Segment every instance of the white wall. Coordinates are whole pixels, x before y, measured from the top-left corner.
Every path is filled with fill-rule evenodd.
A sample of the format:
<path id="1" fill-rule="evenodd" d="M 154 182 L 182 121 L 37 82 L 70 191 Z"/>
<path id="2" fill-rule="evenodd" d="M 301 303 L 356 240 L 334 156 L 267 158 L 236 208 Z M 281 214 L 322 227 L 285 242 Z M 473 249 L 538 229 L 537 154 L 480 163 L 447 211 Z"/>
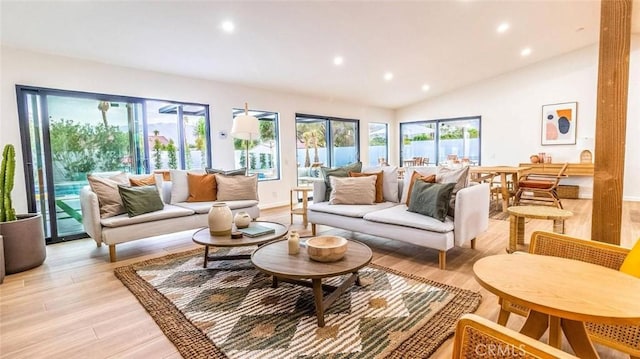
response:
<path id="1" fill-rule="evenodd" d="M 18 212 L 26 212 L 26 192 L 22 165 L 15 84 L 91 92 L 210 104 L 213 166 L 217 168 L 233 168 L 233 141 L 230 136 L 222 141 L 216 134 L 221 130 L 229 132 L 232 122 L 231 108 L 243 108 L 245 100 L 251 108 L 280 112 L 280 151 L 282 166 L 281 180 L 260 182 L 259 193 L 262 207 L 289 204 L 289 189 L 295 185 L 296 177 L 295 139 L 295 112 L 360 119 L 361 161 L 368 164 L 368 122 L 394 123 L 394 112 L 390 110 L 338 101 L 222 83 L 115 66 L 89 61 L 37 53 L 2 46 L 0 60 L 0 146 L 11 142 L 16 146 L 17 154 L 16 184 L 13 194 L 14 206 Z M 396 126 L 391 124 L 389 136 L 392 147 L 397 137 Z"/>
<path id="2" fill-rule="evenodd" d="M 544 152 L 553 156 L 553 162 L 579 162 L 580 152 L 586 148 L 581 145 L 582 138 L 595 138 L 595 127 L 598 65 L 598 47 L 594 45 L 496 77 L 450 93 L 398 110 L 395 117 L 400 122 L 482 115 L 481 154 L 482 165 L 516 165 L 522 162 L 529 162 L 529 155 Z M 640 177 L 640 141 L 638 141 L 640 108 L 640 36 L 634 35 L 632 39 L 632 48 L 630 68 L 627 132 L 627 147 L 625 159 L 625 173 L 624 200 L 640 200 L 640 187 L 632 180 Z M 541 105 L 578 101 L 577 130 L 578 145 L 541 146 Z M 580 197 L 591 198 L 593 186 L 592 178 L 573 177 L 562 181 L 567 184 L 580 184 Z"/>

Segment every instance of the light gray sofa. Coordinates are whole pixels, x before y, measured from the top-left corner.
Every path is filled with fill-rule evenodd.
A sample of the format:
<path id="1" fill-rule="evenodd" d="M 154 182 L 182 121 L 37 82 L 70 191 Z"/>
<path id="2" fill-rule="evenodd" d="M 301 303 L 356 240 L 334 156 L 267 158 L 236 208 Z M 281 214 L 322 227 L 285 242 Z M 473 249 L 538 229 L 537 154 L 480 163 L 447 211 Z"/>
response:
<path id="1" fill-rule="evenodd" d="M 115 245 L 144 238 L 204 227 L 208 226 L 208 212 L 214 202 L 196 202 L 176 201 L 172 193 L 177 193 L 172 181 L 163 181 L 162 186 L 162 198 L 165 203 L 163 210 L 144 214 L 130 218 L 126 213 L 106 218 L 101 218 L 98 197 L 87 185 L 80 192 L 80 200 L 83 224 L 86 233 L 95 240 L 98 247 L 104 243 L 109 246 L 110 262 L 116 262 L 116 256 Z M 239 211 L 245 211 L 254 219 L 258 217 L 260 213 L 257 200 L 241 200 L 239 201 L 225 201 L 234 214 Z M 179 183 L 181 187 L 187 183 Z"/>
<path id="2" fill-rule="evenodd" d="M 446 251 L 456 246 L 461 246 L 470 241 L 471 249 L 475 248 L 475 237 L 488 229 L 489 209 L 489 184 L 483 184 L 472 185 L 459 190 L 456 195 L 454 217 L 448 216 L 444 222 L 424 215 L 407 211 L 407 205 L 399 202 L 405 185 L 402 180 L 397 182 L 398 189 L 396 201 L 387 201 L 370 205 L 332 205 L 324 201 L 326 188 L 324 181 L 315 181 L 313 194 L 314 202 L 308 209 L 308 219 L 312 226 L 312 234 L 316 235 L 316 225 L 323 225 L 401 241 L 428 248 L 439 250 L 439 269 L 445 269 L 446 263 Z M 435 166 L 425 172 L 436 171 Z M 410 172 L 405 175 L 410 177 Z"/>

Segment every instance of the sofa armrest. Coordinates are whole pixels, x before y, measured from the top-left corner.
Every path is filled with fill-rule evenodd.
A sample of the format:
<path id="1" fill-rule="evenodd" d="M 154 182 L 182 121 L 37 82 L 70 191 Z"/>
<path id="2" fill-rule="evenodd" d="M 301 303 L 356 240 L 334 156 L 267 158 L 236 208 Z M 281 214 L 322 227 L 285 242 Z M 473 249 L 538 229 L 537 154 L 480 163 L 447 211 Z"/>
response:
<path id="1" fill-rule="evenodd" d="M 468 186 L 457 192 L 455 206 L 454 231 L 455 243 L 458 247 L 470 240 L 475 238 L 480 234 L 487 230 L 489 221 L 489 199 L 490 188 L 488 183 Z"/>
<path id="2" fill-rule="evenodd" d="M 326 186 L 324 180 L 320 179 L 317 179 L 312 181 L 313 185 L 313 202 L 315 203 L 324 202 L 325 200 L 326 190 Z"/>
<path id="3" fill-rule="evenodd" d="M 85 231 L 89 236 L 95 240 L 98 245 L 101 245 L 102 241 L 102 226 L 100 220 L 100 210 L 97 195 L 91 190 L 89 186 L 86 186 L 80 190 L 80 201 L 82 216 L 82 223 Z"/>

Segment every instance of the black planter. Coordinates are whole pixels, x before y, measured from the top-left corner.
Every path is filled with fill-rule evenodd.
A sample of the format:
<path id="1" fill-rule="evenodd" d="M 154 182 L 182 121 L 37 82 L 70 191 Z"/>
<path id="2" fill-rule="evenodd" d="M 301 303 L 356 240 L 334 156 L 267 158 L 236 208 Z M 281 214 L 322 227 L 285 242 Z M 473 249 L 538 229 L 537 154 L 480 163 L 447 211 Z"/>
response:
<path id="1" fill-rule="evenodd" d="M 0 233 L 3 237 L 4 253 L 4 267 L 7 275 L 27 270 L 38 266 L 42 264 L 46 257 L 46 249 L 42 222 L 42 218 L 40 214 L 26 214 L 24 215 L 18 215 L 18 220 L 14 221 L 0 223 Z"/>

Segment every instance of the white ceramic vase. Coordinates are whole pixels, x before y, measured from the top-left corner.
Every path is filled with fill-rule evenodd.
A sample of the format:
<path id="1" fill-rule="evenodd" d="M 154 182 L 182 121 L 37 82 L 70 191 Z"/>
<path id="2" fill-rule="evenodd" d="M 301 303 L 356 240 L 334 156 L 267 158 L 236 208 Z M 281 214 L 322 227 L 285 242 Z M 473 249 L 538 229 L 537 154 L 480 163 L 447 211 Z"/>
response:
<path id="1" fill-rule="evenodd" d="M 214 203 L 209 211 L 208 216 L 208 221 L 210 233 L 213 236 L 227 236 L 231 235 L 233 219 L 231 210 L 226 203 L 220 202 L 222 203 Z"/>
<path id="2" fill-rule="evenodd" d="M 249 227 L 252 218 L 247 212 L 242 211 L 238 212 L 237 212 L 234 218 L 234 222 L 237 228 L 245 228 Z"/>

